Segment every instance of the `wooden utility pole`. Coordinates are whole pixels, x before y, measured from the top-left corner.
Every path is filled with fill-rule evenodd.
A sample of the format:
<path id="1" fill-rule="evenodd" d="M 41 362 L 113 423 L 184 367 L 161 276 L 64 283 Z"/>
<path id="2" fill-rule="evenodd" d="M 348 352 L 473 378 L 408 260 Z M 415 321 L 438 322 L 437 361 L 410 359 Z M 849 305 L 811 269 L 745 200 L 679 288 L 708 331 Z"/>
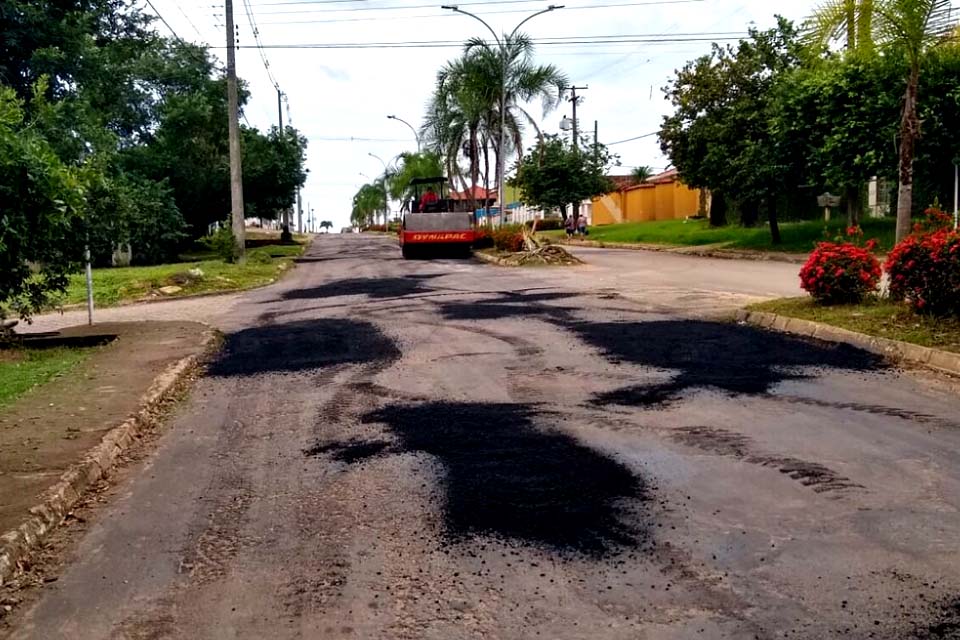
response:
<path id="1" fill-rule="evenodd" d="M 586 90 L 590 88 L 587 86 L 579 87 L 575 86 L 563 87 L 571 91 L 571 95 L 570 102 L 572 103 L 573 123 L 573 139 L 574 149 L 579 149 L 579 141 L 578 137 L 579 133 L 577 114 L 578 99 L 576 91 L 581 90 Z"/>
<path id="2" fill-rule="evenodd" d="M 238 93 L 235 54 L 235 38 L 232 0 L 225 0 L 227 44 L 228 113 L 231 192 L 231 220 L 238 258 L 243 260 L 245 252 L 245 217 L 243 197 L 242 170 L 242 159 L 240 142 Z"/>

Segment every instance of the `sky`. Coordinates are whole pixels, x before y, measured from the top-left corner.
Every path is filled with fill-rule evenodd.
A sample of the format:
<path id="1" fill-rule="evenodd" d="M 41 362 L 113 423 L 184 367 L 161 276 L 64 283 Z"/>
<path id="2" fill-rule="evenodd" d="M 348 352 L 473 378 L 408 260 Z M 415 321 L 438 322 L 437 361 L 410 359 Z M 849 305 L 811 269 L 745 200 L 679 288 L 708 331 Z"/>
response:
<path id="1" fill-rule="evenodd" d="M 302 193 L 305 217 L 333 221 L 335 229 L 348 226 L 352 197 L 359 187 L 384 171 L 378 156 L 389 164 L 402 152 L 417 150 L 413 133 L 401 122 L 387 118 L 391 113 L 419 128 L 439 68 L 459 54 L 463 40 L 490 34 L 480 21 L 442 9 L 428 0 L 234 0 L 238 35 L 237 72 L 248 84 L 253 94 L 244 114 L 248 123 L 263 130 L 278 123 L 277 95 L 271 76 L 286 95 L 290 110 L 283 109 L 284 124 L 290 122 L 308 138 L 308 178 Z M 557 65 L 576 86 L 587 86 L 577 112 L 581 127 L 591 134 L 597 121 L 600 141 L 621 157 L 621 165 L 610 173 L 625 174 L 638 165 L 663 170 L 670 161 L 662 155 L 655 135 L 631 140 L 657 131 L 663 116 L 671 112 L 661 89 L 685 62 L 710 51 L 711 41 L 731 42 L 746 34 L 748 27 L 769 28 L 775 24 L 775 13 L 798 21 L 810 14 L 816 0 L 566 0 L 564 8 L 534 18 L 521 29 L 536 41 L 536 63 Z M 225 3 L 212 0 L 152 0 L 143 10 L 163 16 L 155 25 L 159 32 L 171 31 L 184 40 L 208 44 L 218 58 L 225 59 Z M 512 30 L 522 19 L 549 6 L 549 0 L 463 0 L 458 6 L 483 18 L 499 33 Z M 529 105 L 545 133 L 558 133 L 562 117 L 571 115 L 569 102 L 544 117 L 540 103 Z M 264 49 L 258 50 L 248 13 L 252 13 Z M 335 44 L 363 45 L 367 48 L 330 48 Z M 410 42 L 444 46 L 395 46 Z"/>

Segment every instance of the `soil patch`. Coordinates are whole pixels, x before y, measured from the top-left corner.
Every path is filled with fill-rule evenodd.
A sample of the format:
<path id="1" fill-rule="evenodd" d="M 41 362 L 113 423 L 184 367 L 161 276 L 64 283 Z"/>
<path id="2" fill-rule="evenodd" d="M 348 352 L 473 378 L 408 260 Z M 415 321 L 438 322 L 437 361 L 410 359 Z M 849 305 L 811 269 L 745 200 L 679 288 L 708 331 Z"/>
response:
<path id="1" fill-rule="evenodd" d="M 228 336 L 224 350 L 210 368 L 211 376 L 249 376 L 267 373 L 307 371 L 344 364 L 360 364 L 397 360 L 401 354 L 395 344 L 372 323 L 343 319 L 318 319 L 266 325 L 242 330 Z"/>
<path id="2" fill-rule="evenodd" d="M 627 387 L 596 396 L 595 402 L 602 405 L 617 404 L 632 406 L 665 406 L 675 401 L 687 390 L 709 387 L 735 395 L 765 393 L 782 381 L 811 377 L 815 368 L 832 368 L 854 371 L 882 370 L 887 366 L 881 357 L 847 345 L 797 338 L 746 326 L 702 321 L 685 320 L 632 323 L 570 323 L 566 325 L 584 341 L 600 350 L 610 359 L 679 372 L 671 381 L 659 384 Z"/>
<path id="3" fill-rule="evenodd" d="M 104 324 L 67 329 L 52 337 L 69 341 L 86 339 L 91 336 L 116 335 L 115 341 L 101 347 L 68 375 L 56 378 L 18 399 L 0 413 L 0 531 L 5 531 L 19 524 L 44 490 L 53 485 L 66 470 L 97 444 L 106 432 L 137 412 L 142 398 L 157 376 L 177 361 L 202 349 L 206 326 L 191 322 L 144 322 Z"/>
<path id="4" fill-rule="evenodd" d="M 445 529 L 453 542 L 485 535 L 553 550 L 601 556 L 639 545 L 649 538 L 644 529 L 628 522 L 628 512 L 641 506 L 648 498 L 647 484 L 624 465 L 562 433 L 538 427 L 533 421 L 539 412 L 532 405 L 434 402 L 420 405 L 394 405 L 364 415 L 362 422 L 386 424 L 399 440 L 398 450 L 430 454 L 443 468 Z"/>
<path id="5" fill-rule="evenodd" d="M 674 440 L 686 445 L 714 454 L 743 460 L 748 463 L 775 469 L 804 485 L 819 493 L 834 492 L 864 487 L 820 464 L 789 457 L 779 456 L 758 451 L 749 437 L 740 434 L 717 428 L 697 426 L 681 428 L 671 435 Z"/>
<path id="6" fill-rule="evenodd" d="M 433 290 L 424 284 L 433 278 L 440 277 L 436 275 L 415 275 L 393 278 L 359 278 L 334 281 L 317 287 L 290 290 L 282 293 L 282 299 L 286 300 L 305 299 L 318 299 L 343 296 L 364 295 L 370 298 L 399 298 L 428 292 Z"/>

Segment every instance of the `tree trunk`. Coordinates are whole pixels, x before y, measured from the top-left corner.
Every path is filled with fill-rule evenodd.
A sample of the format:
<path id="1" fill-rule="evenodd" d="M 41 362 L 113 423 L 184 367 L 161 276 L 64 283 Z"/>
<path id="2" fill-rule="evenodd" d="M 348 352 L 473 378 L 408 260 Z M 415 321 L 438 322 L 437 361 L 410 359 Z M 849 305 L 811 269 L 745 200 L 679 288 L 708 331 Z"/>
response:
<path id="1" fill-rule="evenodd" d="M 845 197 L 847 208 L 847 223 L 848 227 L 860 226 L 861 216 L 861 209 L 860 188 L 853 186 L 848 186 L 845 190 Z"/>
<path id="2" fill-rule="evenodd" d="M 739 202 L 738 204 L 740 212 L 741 225 L 745 227 L 755 227 L 759 219 L 759 207 L 757 202 L 748 200 Z"/>
<path id="3" fill-rule="evenodd" d="M 721 191 L 713 191 L 711 194 L 711 202 L 709 210 L 710 222 L 710 227 L 719 227 L 727 225 L 727 202 Z"/>
<path id="4" fill-rule="evenodd" d="M 899 182 L 897 207 L 896 240 L 901 241 L 910 234 L 912 226 L 913 165 L 916 141 L 919 136 L 920 123 L 917 114 L 917 97 L 919 77 L 919 63 L 913 63 L 907 85 L 900 130 L 899 171 Z"/>
<path id="5" fill-rule="evenodd" d="M 768 202 L 764 204 L 767 208 L 767 212 L 772 244 L 775 245 L 780 245 L 782 241 L 778 222 L 776 206 L 772 203 Z"/>
<path id="6" fill-rule="evenodd" d="M 469 198 L 473 210 L 477 209 L 475 196 L 477 187 L 479 180 L 479 155 L 477 129 L 475 125 L 470 127 L 470 178 L 471 184 Z"/>
<path id="7" fill-rule="evenodd" d="M 483 203 L 483 207 L 487 215 L 486 217 L 489 218 L 489 171 L 490 167 L 489 160 L 489 150 L 488 141 L 484 140 L 483 150 L 484 166 L 484 184 L 485 198 Z"/>

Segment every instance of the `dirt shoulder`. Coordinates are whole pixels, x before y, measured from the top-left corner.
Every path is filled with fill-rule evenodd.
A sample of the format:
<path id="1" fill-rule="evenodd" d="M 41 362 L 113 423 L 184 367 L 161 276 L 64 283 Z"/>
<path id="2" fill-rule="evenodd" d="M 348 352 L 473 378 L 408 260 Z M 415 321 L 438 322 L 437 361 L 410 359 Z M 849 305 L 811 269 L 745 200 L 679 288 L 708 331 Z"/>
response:
<path id="1" fill-rule="evenodd" d="M 137 411 L 142 397 L 152 385 L 155 378 L 172 364 L 202 349 L 207 326 L 192 322 L 156 322 L 110 323 L 64 329 L 56 338 L 88 339 L 92 336 L 115 337 L 70 372 L 28 392 L 0 413 L 0 532 L 17 526 L 28 514 L 28 509 L 36 504 L 41 493 L 56 483 L 64 472 L 100 441 L 104 434 Z"/>

